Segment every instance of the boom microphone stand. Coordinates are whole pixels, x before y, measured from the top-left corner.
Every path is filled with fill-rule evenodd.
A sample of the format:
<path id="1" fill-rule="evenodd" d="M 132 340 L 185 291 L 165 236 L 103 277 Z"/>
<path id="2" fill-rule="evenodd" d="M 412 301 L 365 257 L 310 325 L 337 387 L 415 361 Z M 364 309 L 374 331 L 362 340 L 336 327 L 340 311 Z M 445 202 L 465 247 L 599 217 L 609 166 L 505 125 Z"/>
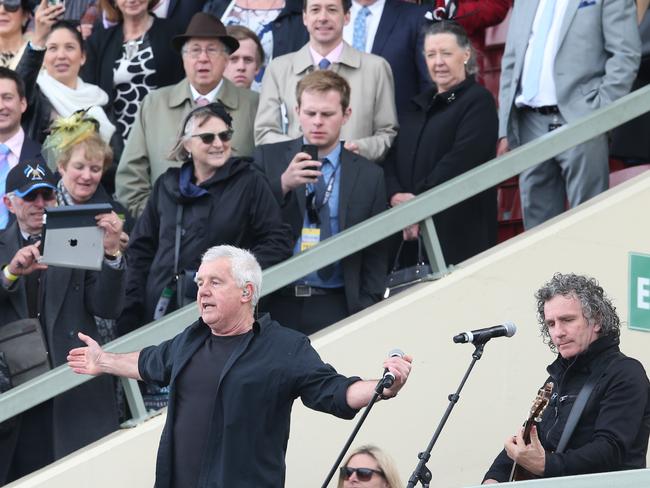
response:
<path id="1" fill-rule="evenodd" d="M 321 488 L 327 488 L 327 487 L 338 468 L 342 460 L 356 436 L 373 406 L 382 394 L 384 389 L 388 387 L 386 383 L 388 378 L 385 376 L 379 380 L 375 388 L 375 392 L 367 405 L 363 414 L 357 423 L 354 429 L 340 453 L 327 476 Z"/>
<path id="2" fill-rule="evenodd" d="M 454 407 L 460 398 L 460 393 L 464 385 L 476 362 L 482 358 L 483 350 L 486 342 L 480 342 L 475 345 L 475 350 L 472 355 L 472 360 L 456 392 L 448 396 L 449 404 L 426 450 L 418 454 L 419 461 L 408 482 L 407 488 L 413 488 L 420 482 L 423 488 L 428 488 L 432 477 L 431 471 L 427 468 L 426 464 L 430 458 L 431 452 L 436 442 Z"/>

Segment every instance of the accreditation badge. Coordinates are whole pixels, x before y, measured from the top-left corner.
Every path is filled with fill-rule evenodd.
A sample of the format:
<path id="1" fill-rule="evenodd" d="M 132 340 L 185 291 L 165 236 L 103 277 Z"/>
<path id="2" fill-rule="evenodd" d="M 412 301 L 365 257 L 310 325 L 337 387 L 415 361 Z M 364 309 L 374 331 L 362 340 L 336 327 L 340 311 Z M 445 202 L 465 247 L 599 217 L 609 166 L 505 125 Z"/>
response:
<path id="1" fill-rule="evenodd" d="M 318 244 L 320 241 L 320 235 L 321 231 L 320 228 L 313 228 L 303 227 L 301 237 L 301 246 L 300 250 L 302 252 L 311 248 Z"/>

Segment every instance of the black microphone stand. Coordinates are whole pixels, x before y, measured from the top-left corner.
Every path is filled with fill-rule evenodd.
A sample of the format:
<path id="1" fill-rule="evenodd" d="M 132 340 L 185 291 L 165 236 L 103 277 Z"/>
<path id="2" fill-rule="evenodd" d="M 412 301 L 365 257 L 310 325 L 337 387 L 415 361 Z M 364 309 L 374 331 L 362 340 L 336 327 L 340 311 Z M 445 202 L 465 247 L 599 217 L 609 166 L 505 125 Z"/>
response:
<path id="1" fill-rule="evenodd" d="M 476 362 L 481 359 L 483 352 L 485 342 L 475 344 L 475 349 L 472 355 L 472 360 L 456 392 L 448 396 L 449 404 L 426 450 L 418 454 L 419 461 L 408 482 L 407 488 L 414 488 L 419 481 L 424 488 L 428 488 L 432 477 L 431 471 L 427 468 L 426 464 L 430 458 L 431 452 L 436 442 L 454 407 L 460 399 L 460 393 L 472 370 Z"/>
<path id="2" fill-rule="evenodd" d="M 367 405 L 365 410 L 340 453 L 327 476 L 321 488 L 327 488 L 327 487 L 338 468 L 342 460 L 360 429 L 373 406 L 382 394 L 385 387 L 387 387 L 385 383 L 387 377 L 382 377 L 378 382 L 375 388 L 375 392 Z"/>

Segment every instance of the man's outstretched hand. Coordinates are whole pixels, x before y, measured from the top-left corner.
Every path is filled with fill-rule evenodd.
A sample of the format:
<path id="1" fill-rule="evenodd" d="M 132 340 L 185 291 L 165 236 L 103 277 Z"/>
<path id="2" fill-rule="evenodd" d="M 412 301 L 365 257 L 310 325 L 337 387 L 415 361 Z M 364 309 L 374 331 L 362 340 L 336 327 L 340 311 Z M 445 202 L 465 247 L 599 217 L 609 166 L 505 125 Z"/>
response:
<path id="1" fill-rule="evenodd" d="M 81 347 L 70 350 L 67 359 L 68 365 L 75 373 L 91 375 L 95 376 L 104 373 L 100 367 L 100 360 L 104 352 L 100 345 L 91 337 L 79 332 L 78 335 L 79 339 L 86 344 L 86 347 Z"/>

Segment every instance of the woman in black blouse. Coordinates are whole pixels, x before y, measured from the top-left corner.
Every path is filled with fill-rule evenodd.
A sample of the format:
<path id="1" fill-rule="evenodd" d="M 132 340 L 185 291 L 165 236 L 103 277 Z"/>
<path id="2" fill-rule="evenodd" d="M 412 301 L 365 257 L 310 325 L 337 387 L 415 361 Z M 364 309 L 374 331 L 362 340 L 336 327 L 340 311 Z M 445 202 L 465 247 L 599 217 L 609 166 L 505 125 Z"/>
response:
<path id="1" fill-rule="evenodd" d="M 157 18 L 149 12 L 156 4 L 157 0 L 100 0 L 100 5 L 109 18 L 114 18 L 119 21 L 116 25 L 107 29 L 96 26 L 87 43 L 87 59 L 82 71 L 82 78 L 87 82 L 97 84 L 109 94 L 117 124 L 117 131 L 125 142 L 128 135 L 140 103 L 146 94 L 155 89 L 176 83 L 184 77 L 182 61 L 179 55 L 171 46 L 170 39 L 177 34 L 176 29 L 166 20 Z"/>
<path id="2" fill-rule="evenodd" d="M 385 164 L 387 188 L 391 206 L 399 205 L 430 189 L 478 166 L 495 157 L 498 127 L 497 112 L 493 97 L 486 89 L 474 81 L 471 44 L 463 28 L 453 21 L 443 21 L 430 25 L 425 33 L 424 54 L 428 69 L 435 86 L 413 98 L 401 117 L 399 134 Z M 489 189 L 434 216 L 434 221 L 446 263 L 454 265 L 492 246 L 496 241 L 497 212 L 496 189 Z M 416 224 L 403 230 L 403 240 L 416 241 L 420 232 Z M 410 242 L 405 245 L 407 256 L 416 256 L 417 245 Z M 415 263 L 405 260 L 406 265 Z"/>

